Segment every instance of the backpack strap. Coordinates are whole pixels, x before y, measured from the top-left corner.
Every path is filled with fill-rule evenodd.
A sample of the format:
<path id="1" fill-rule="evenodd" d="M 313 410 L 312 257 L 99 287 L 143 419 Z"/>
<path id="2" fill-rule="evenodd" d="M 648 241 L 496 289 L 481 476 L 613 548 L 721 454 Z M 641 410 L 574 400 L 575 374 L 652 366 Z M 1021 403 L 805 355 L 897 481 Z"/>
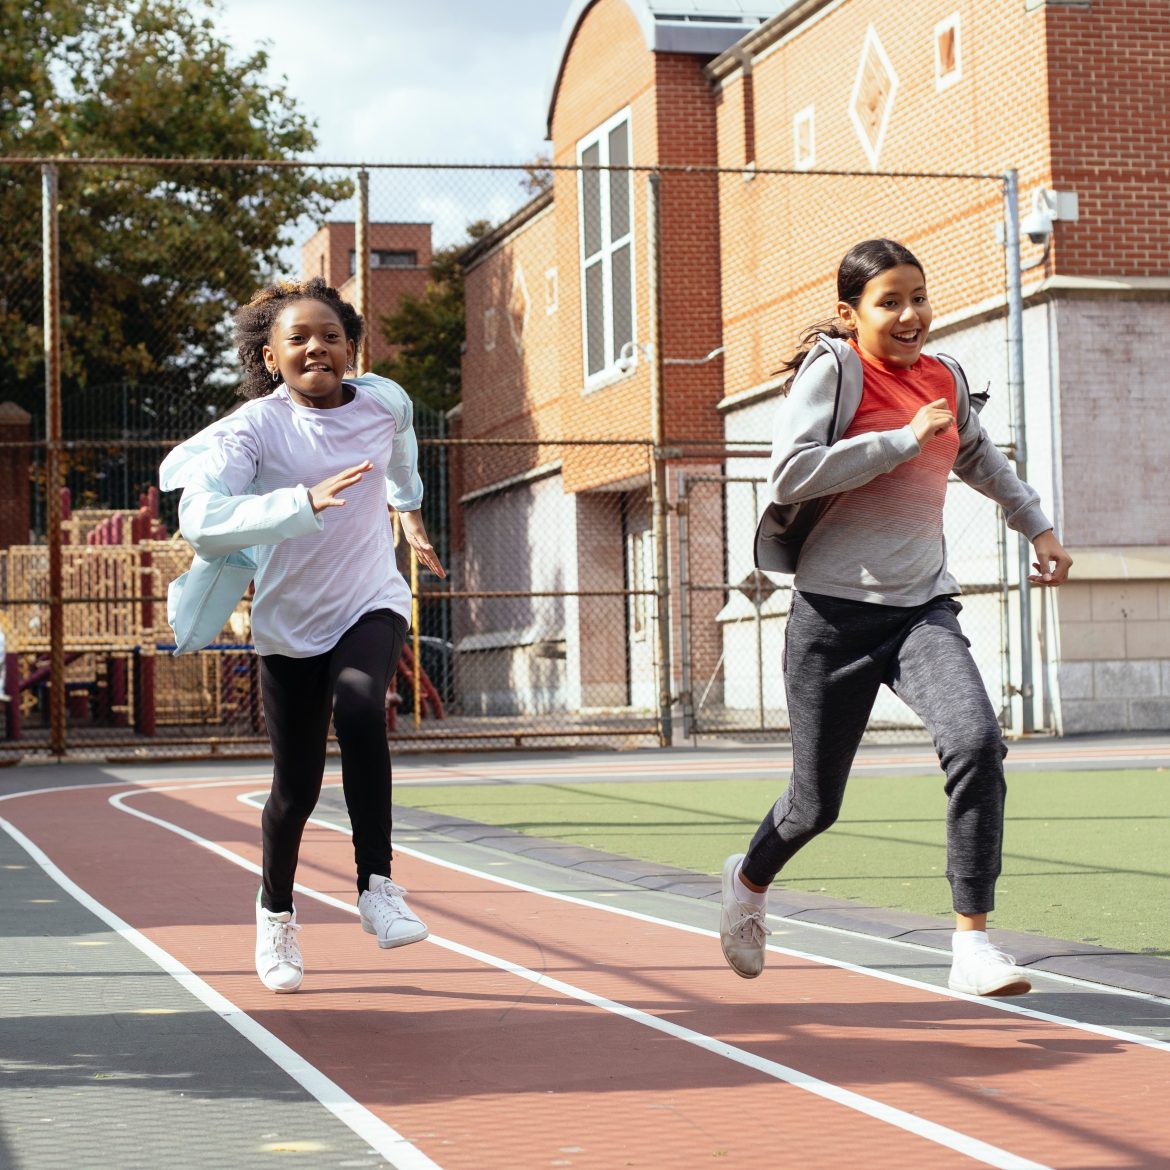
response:
<path id="1" fill-rule="evenodd" d="M 939 353 L 934 355 L 936 359 L 943 363 L 951 373 L 956 386 L 956 410 L 958 431 L 961 431 L 966 425 L 972 409 L 978 414 L 989 399 L 989 392 L 985 390 L 979 394 L 972 394 L 964 372 L 959 362 L 949 355 Z"/>
<path id="2" fill-rule="evenodd" d="M 826 346 L 836 366 L 836 382 L 834 406 L 828 436 L 828 445 L 832 445 L 836 441 L 840 417 L 842 380 L 843 376 L 842 363 L 835 350 L 831 346 Z"/>

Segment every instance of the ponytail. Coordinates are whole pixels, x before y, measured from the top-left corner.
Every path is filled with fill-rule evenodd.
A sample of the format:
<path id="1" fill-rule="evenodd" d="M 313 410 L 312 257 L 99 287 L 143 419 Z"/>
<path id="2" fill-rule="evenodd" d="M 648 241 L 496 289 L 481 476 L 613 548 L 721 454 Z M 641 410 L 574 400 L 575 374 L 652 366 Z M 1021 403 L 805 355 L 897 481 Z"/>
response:
<path id="1" fill-rule="evenodd" d="M 777 377 L 788 372 L 789 376 L 779 389 L 782 395 L 788 395 L 795 378 L 806 358 L 822 336 L 844 340 L 853 340 L 856 334 L 846 328 L 838 318 L 832 318 L 807 327 L 800 336 L 797 350 L 776 372 Z"/>

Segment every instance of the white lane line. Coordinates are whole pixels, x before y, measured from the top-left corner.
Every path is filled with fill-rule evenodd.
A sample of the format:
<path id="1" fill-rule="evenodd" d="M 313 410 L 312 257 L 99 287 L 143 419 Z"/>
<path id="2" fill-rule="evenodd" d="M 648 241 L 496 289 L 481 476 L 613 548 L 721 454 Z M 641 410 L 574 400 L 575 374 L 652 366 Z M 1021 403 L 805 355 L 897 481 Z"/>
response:
<path id="1" fill-rule="evenodd" d="M 1000 999 L 965 995 L 932 983 L 798 949 L 768 943 L 770 952 L 875 978 L 940 996 L 978 1004 L 983 1009 L 1007 1013 L 1169 1053 L 1170 1042 L 1104 1025 L 1097 1025 Z M 437 857 L 431 853 L 395 843 L 395 851 L 453 871 L 530 894 L 710 938 L 719 937 L 715 931 L 560 892 L 548 890 Z M 1149 994 L 1110 987 L 1073 976 L 1038 970 L 1032 973 L 1043 979 L 1080 988 L 1089 992 L 1120 997 L 1164 1007 L 1167 1000 Z M 938 959 L 943 953 L 918 943 L 867 936 L 840 927 L 770 916 L 776 924 L 812 929 L 853 938 L 871 939 L 877 944 L 892 945 Z M 236 800 L 256 809 L 262 809 L 266 793 L 242 793 Z M 189 782 L 135 790 L 144 794 L 183 791 Z M 215 782 L 199 782 L 194 788 L 228 787 L 251 782 L 247 779 Z M 309 822 L 335 832 L 348 833 L 348 829 L 314 816 Z M 189 837 L 214 853 L 221 847 L 193 836 Z M 110 801 L 145 820 L 150 817 L 120 804 L 120 799 Z M 180 826 L 168 826 L 174 833 L 188 835 Z M 236 855 L 222 851 L 225 859 L 235 861 Z"/>
<path id="2" fill-rule="evenodd" d="M 431 934 L 426 942 L 664 1034 L 872 1118 L 1001 1170 L 1051 1170 L 1045 1165 L 825 1081 L 740 1048 L 483 951 Z M 172 832 L 252 872 L 259 872 L 256 864 L 176 824 L 129 806 L 126 799 L 151 790 L 137 790 L 110 796 L 110 803 L 120 810 Z M 297 883 L 295 892 L 356 916 L 356 906 Z M 311 823 L 339 832 L 337 825 L 311 817 Z M 447 866 L 462 872 L 475 873 L 457 866 Z"/>
<path id="3" fill-rule="evenodd" d="M 1170 1043 L 1117 1029 L 1064 1017 L 996 999 L 966 995 L 935 984 L 830 957 L 768 943 L 768 951 L 825 966 L 829 966 L 948 998 L 975 1003 L 984 1008 L 1013 1014 L 1163 1051 L 1170 1052 Z M 702 936 L 717 938 L 719 932 L 559 892 L 545 890 L 495 874 L 470 868 L 397 843 L 393 850 L 439 866 L 532 894 Z M 1037 976 L 1078 986 L 1090 991 L 1138 999 L 1164 1007 L 1166 1000 L 1112 988 L 1071 977 L 1035 970 Z M 796 921 L 797 926 L 814 927 L 882 944 L 895 943 L 938 958 L 942 952 L 914 943 L 857 934 L 840 928 Z M 311 818 L 312 823 L 342 832 L 346 830 L 317 818 Z M 254 807 L 262 807 L 252 798 L 242 794 L 237 799 Z M 792 925 L 787 919 L 769 915 L 777 923 Z"/>
<path id="4" fill-rule="evenodd" d="M 875 978 L 944 997 L 975 1003 L 981 1007 L 1013 1014 L 1163 1051 L 1170 1052 L 1170 1043 L 1105 1026 L 1091 1024 L 996 999 L 954 992 L 945 987 L 878 969 L 774 944 L 766 944 L 770 952 Z M 716 931 L 554 891 L 549 891 L 494 874 L 463 866 L 396 843 L 394 851 L 449 869 L 524 892 L 710 938 L 719 937 Z M 1072 977 L 1035 970 L 1036 976 L 1076 985 L 1095 992 L 1109 993 L 1163 1005 L 1166 1000 L 1111 988 Z M 894 943 L 938 957 L 943 953 L 919 944 L 859 935 L 836 927 L 822 928 L 858 938 L 871 938 L 876 943 Z M 348 831 L 318 818 L 311 818 L 311 823 L 343 833 Z M 262 807 L 252 798 L 243 794 L 236 799 L 255 807 Z M 787 923 L 786 919 L 770 916 L 777 923 Z M 821 924 L 796 922 L 801 926 L 817 926 Z"/>
<path id="5" fill-rule="evenodd" d="M 0 826 L 16 841 L 54 882 L 127 942 L 139 950 L 259 1050 L 397 1170 L 441 1170 L 440 1166 L 385 1122 L 374 1115 L 318 1069 L 176 959 L 78 886 L 26 835 L 2 817 Z M 240 864 L 245 859 L 231 858 Z"/>
<path id="6" fill-rule="evenodd" d="M 1170 1042 L 1103 1025 L 1098 1025 L 1028 1007 L 1002 999 L 969 996 L 932 983 L 806 951 L 769 944 L 767 949 L 774 953 L 875 978 L 945 997 L 975 1003 L 985 1009 L 1011 1014 L 1169 1053 Z M 396 851 L 457 872 L 535 895 L 705 937 L 716 937 L 718 932 L 612 905 L 530 885 L 492 873 L 460 865 L 427 852 L 396 844 Z M 877 944 L 896 946 L 938 959 L 942 952 L 919 943 L 893 938 L 860 935 L 845 928 L 769 915 L 774 923 L 856 938 L 872 939 Z M 1044 979 L 1093 992 L 1165 1007 L 1166 999 L 1151 994 L 1115 988 L 1076 977 L 1037 969 L 1032 973 Z M 254 777 L 228 780 L 189 780 L 135 790 L 142 793 L 168 793 L 193 788 L 231 787 L 251 783 Z M 237 795 L 237 801 L 261 810 L 266 793 Z M 337 824 L 314 817 L 309 822 L 336 832 L 349 832 Z M 191 837 L 214 853 L 219 846 Z M 184 835 L 186 830 L 171 825 L 172 831 Z M 235 861 L 235 855 L 224 852 L 225 859 Z M 125 811 L 147 816 L 127 807 Z M 78 788 L 99 787 L 87 784 Z"/>

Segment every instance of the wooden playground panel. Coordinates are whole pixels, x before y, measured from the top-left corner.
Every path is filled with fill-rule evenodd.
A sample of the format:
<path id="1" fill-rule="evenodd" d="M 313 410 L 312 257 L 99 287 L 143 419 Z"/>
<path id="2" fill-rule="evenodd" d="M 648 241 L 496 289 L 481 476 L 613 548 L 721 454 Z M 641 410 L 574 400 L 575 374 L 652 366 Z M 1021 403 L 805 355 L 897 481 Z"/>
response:
<path id="1" fill-rule="evenodd" d="M 212 647 L 197 654 L 173 657 L 174 636 L 166 619 L 166 593 L 169 583 L 189 567 L 192 549 L 180 538 L 165 540 L 150 536 L 152 519 L 146 503 L 136 512 L 75 511 L 63 522 L 61 556 L 65 674 L 68 719 L 154 736 L 160 726 L 201 728 L 214 725 L 251 738 L 263 731 L 257 664 L 250 640 L 250 598 L 242 598 Z M 48 545 L 26 545 L 0 550 L 0 626 L 5 638 L 5 738 L 20 740 L 26 723 L 46 710 L 52 648 Z M 387 696 L 387 727 L 394 732 L 401 700 L 398 680 L 410 681 L 415 667 L 409 645 Z M 442 699 L 424 671 L 419 686 L 422 715 L 443 719 Z"/>
<path id="2" fill-rule="evenodd" d="M 253 701 L 254 670 L 239 663 L 251 660 L 249 601 L 243 598 L 224 628 L 217 648 L 182 658 L 172 658 L 173 634 L 166 620 L 165 596 L 169 582 L 189 567 L 191 552 L 185 541 L 148 539 L 123 544 L 74 542 L 84 530 L 76 521 L 80 514 L 92 528 L 98 516 L 73 513 L 70 543 L 62 545 L 63 640 L 68 714 L 72 720 L 93 720 L 152 736 L 158 726 L 222 724 L 245 714 L 251 730 L 257 730 L 258 701 Z M 5 640 L 6 737 L 19 740 L 25 721 L 44 705 L 52 647 L 50 633 L 49 548 L 38 546 L 14 546 L 0 552 L 0 584 L 6 602 L 0 618 Z"/>

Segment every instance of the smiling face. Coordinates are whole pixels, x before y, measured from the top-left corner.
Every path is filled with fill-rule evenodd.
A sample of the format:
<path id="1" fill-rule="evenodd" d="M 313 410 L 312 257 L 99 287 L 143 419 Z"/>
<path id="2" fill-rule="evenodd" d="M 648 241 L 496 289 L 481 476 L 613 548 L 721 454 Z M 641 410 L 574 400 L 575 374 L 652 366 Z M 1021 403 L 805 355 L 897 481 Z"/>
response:
<path id="1" fill-rule="evenodd" d="M 841 301 L 836 308 L 845 325 L 856 333 L 859 346 L 865 354 L 889 365 L 906 368 L 912 366 L 920 355 L 930 327 L 932 315 L 922 271 L 912 264 L 899 264 L 873 277 L 866 284 L 856 307 Z"/>
<path id="2" fill-rule="evenodd" d="M 341 405 L 345 400 L 342 380 L 346 369 L 351 367 L 355 356 L 355 343 L 348 339 L 339 316 L 329 305 L 314 299 L 296 300 L 286 306 L 274 322 L 268 343 L 263 349 L 264 362 L 270 373 L 278 370 L 289 391 L 290 397 L 300 405 L 325 408 Z"/>

